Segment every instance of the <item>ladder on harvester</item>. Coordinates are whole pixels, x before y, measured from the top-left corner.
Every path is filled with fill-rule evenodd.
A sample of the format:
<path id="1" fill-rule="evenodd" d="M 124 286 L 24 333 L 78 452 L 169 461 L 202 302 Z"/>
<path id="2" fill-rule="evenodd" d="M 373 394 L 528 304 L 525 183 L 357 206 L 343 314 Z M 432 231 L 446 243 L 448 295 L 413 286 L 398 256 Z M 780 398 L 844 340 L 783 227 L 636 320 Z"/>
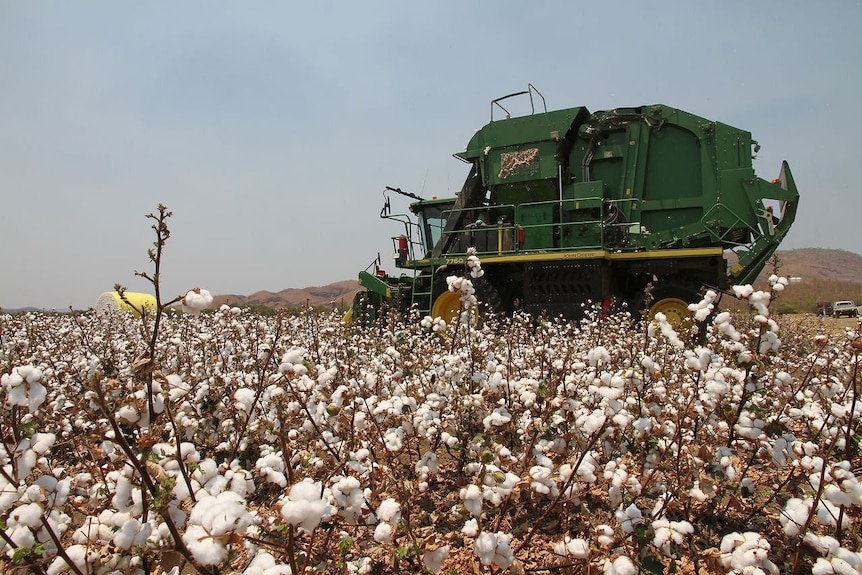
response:
<path id="1" fill-rule="evenodd" d="M 430 315 L 433 304 L 434 296 L 434 272 L 433 268 L 429 271 L 421 271 L 420 274 L 414 277 L 413 289 L 411 291 L 411 307 L 414 307 L 422 317 Z M 427 285 L 427 289 L 423 287 L 421 291 L 417 291 L 416 285 Z"/>

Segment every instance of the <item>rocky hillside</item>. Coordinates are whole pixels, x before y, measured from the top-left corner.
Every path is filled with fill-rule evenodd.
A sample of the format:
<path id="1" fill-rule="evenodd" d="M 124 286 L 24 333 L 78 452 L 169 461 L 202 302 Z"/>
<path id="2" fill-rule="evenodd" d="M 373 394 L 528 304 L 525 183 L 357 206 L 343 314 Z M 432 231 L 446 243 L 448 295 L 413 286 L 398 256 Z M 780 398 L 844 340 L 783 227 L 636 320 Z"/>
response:
<path id="1" fill-rule="evenodd" d="M 862 256 L 855 253 L 843 250 L 815 248 L 803 248 L 805 249 L 783 250 L 778 251 L 780 266 L 779 273 L 784 276 L 801 278 L 803 282 L 811 280 L 829 280 L 841 282 L 862 282 Z M 763 273 L 767 276 L 773 272 L 768 264 Z"/>
<path id="2" fill-rule="evenodd" d="M 329 306 L 333 305 L 346 306 L 350 305 L 356 292 L 361 289 L 357 281 L 353 280 L 346 280 L 324 286 L 301 288 L 291 288 L 282 290 L 278 292 L 259 291 L 247 296 L 231 294 L 214 296 L 214 305 L 219 306 L 223 304 L 240 307 L 253 306 L 262 306 L 272 308 L 290 308 L 308 305 L 315 306 Z"/>

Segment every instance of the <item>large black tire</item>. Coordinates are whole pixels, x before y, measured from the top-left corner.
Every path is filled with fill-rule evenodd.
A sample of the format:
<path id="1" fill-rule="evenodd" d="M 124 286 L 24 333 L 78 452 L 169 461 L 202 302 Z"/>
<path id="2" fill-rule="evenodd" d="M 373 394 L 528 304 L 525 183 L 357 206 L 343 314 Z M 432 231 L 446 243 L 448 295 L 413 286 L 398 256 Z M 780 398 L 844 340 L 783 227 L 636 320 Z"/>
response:
<path id="1" fill-rule="evenodd" d="M 498 316 L 504 314 L 504 307 L 498 290 L 484 277 L 471 279 L 476 293 L 476 297 L 479 303 L 480 313 L 480 317 Z"/>

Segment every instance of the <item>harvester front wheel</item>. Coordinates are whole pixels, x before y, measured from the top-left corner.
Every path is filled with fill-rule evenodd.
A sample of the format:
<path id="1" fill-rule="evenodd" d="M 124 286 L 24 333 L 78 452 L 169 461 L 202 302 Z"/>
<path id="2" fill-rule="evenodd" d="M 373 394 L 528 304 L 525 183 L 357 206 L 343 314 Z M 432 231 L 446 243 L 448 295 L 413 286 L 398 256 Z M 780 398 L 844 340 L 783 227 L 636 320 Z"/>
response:
<path id="1" fill-rule="evenodd" d="M 688 331 L 694 323 L 694 317 L 687 307 L 692 303 L 700 301 L 700 295 L 693 289 L 685 286 L 669 284 L 670 285 L 660 285 L 653 290 L 651 303 L 647 312 L 647 320 L 653 321 L 658 313 L 664 314 L 670 324 L 678 332 Z"/>
<path id="2" fill-rule="evenodd" d="M 503 307 L 500 295 L 494 287 L 484 278 L 472 278 L 476 297 L 479 303 L 478 307 L 473 308 L 472 312 L 478 322 L 481 318 L 502 313 Z M 449 325 L 458 321 L 461 313 L 461 303 L 459 293 L 450 291 L 444 288 L 435 300 L 431 310 L 431 318 L 441 317 Z"/>
<path id="3" fill-rule="evenodd" d="M 435 318 L 439 317 L 445 321 L 447 325 L 451 325 L 453 322 L 457 322 L 461 312 L 461 304 L 460 297 L 458 293 L 446 290 L 441 293 L 435 300 L 431 310 L 431 317 Z"/>

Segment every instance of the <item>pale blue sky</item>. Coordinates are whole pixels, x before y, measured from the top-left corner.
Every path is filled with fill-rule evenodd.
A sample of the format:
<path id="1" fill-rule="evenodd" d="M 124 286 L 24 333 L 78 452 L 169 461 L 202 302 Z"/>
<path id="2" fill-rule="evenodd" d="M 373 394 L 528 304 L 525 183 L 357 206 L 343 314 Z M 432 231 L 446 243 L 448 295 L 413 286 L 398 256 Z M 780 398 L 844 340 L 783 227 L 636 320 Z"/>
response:
<path id="1" fill-rule="evenodd" d="M 198 285 L 218 295 L 311 286 L 354 278 L 380 251 L 390 272 L 391 237 L 400 229 L 378 217 L 386 184 L 424 195 L 451 195 L 459 189 L 468 168 L 450 155 L 463 149 L 475 129 L 489 121 L 491 99 L 534 85 L 544 94 L 550 110 L 582 105 L 592 110 L 661 103 L 749 130 L 763 147 L 754 166 L 763 178 L 777 177 L 782 158 L 789 161 L 802 196 L 797 222 L 782 247 L 840 248 L 861 253 L 859 182 L 862 74 L 862 6 L 858 1 L 589 2 L 277 2 L 0 2 L 0 192 L 2 199 L 0 307 L 87 308 L 117 281 L 134 291 L 149 291 L 134 270 L 151 271 L 146 252 L 155 238 L 146 217 L 161 202 L 174 212 L 163 271 L 163 293 L 171 297 Z"/>

